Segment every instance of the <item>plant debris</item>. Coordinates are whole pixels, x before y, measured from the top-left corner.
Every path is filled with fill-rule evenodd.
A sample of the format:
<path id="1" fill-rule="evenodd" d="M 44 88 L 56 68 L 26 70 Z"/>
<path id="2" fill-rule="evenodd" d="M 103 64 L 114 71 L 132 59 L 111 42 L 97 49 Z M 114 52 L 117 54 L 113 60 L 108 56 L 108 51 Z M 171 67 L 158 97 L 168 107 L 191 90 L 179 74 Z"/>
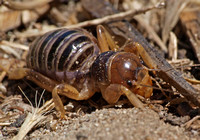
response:
<path id="1" fill-rule="evenodd" d="M 197 0 L 170 0 L 166 1 L 160 0 L 92 0 L 28 0 L 2 0 L 0 8 L 0 117 L 0 139 L 31 139 L 35 138 L 48 139 L 56 138 L 61 139 L 122 139 L 188 139 L 192 138 L 196 139 L 200 139 L 200 64 L 200 2 Z M 152 61 L 152 66 L 147 66 L 152 77 L 153 85 L 153 96 L 149 99 L 139 96 L 137 96 L 146 107 L 143 109 L 134 108 L 126 97 L 121 97 L 119 101 L 113 105 L 109 105 L 102 97 L 100 93 L 96 93 L 91 99 L 84 101 L 75 101 L 62 96 L 65 107 L 67 119 L 60 121 L 58 112 L 54 109 L 54 104 L 50 93 L 46 91 L 43 96 L 42 89 L 33 83 L 25 79 L 19 80 L 9 80 L 7 76 L 16 68 L 26 67 L 26 57 L 29 50 L 29 46 L 36 37 L 43 34 L 48 31 L 61 28 L 84 28 L 96 36 L 96 32 L 95 27 L 100 24 L 104 25 L 112 35 L 118 46 L 122 47 L 132 41 L 139 42 L 144 48 L 148 58 L 142 58 L 143 60 L 148 59 Z M 23 96 L 22 90 L 27 95 Z"/>

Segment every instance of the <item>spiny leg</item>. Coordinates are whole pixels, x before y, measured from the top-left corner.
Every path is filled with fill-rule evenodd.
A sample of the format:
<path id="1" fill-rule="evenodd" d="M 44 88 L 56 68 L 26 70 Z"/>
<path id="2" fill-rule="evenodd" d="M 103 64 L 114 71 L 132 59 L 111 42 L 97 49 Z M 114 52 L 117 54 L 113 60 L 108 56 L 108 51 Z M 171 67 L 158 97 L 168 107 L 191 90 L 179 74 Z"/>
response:
<path id="1" fill-rule="evenodd" d="M 91 91 L 93 90 L 85 89 L 79 93 L 79 91 L 77 89 L 70 85 L 66 84 L 60 84 L 57 82 L 31 69 L 25 68 L 19 68 L 15 69 L 11 72 L 8 75 L 9 79 L 19 79 L 26 78 L 31 81 L 32 81 L 42 88 L 46 89 L 48 91 L 52 92 L 52 96 L 55 104 L 56 109 L 61 112 L 61 118 L 65 118 L 65 112 L 63 104 L 59 96 L 59 95 L 63 95 L 68 97 L 72 99 L 79 100 L 86 100 L 90 98 L 95 92 Z"/>
<path id="2" fill-rule="evenodd" d="M 56 109 L 61 112 L 61 118 L 65 118 L 65 112 L 63 104 L 59 96 L 60 95 L 62 95 L 72 99 L 79 100 L 86 100 L 90 98 L 95 92 L 92 92 L 94 91 L 87 89 L 89 90 L 83 90 L 80 92 L 74 87 L 70 85 L 66 84 L 62 83 L 64 84 L 60 84 L 55 87 L 52 92 L 52 96 L 55 104 Z"/>
<path id="3" fill-rule="evenodd" d="M 8 73 L 8 78 L 11 79 L 20 79 L 25 78 L 29 80 L 34 82 L 36 84 L 42 88 L 46 89 L 47 91 L 52 92 L 53 88 L 59 83 L 43 75 L 42 74 L 31 69 L 25 68 L 18 68 L 13 71 Z"/>
<path id="4" fill-rule="evenodd" d="M 109 33 L 102 25 L 98 25 L 97 28 L 97 37 L 99 45 L 101 52 L 105 52 L 110 50 L 110 49 L 114 51 L 117 51 L 119 47 L 117 46 L 112 38 L 112 37 Z"/>
<path id="5" fill-rule="evenodd" d="M 146 51 L 145 50 L 142 45 L 137 42 L 131 42 L 129 43 L 124 46 L 123 47 L 122 49 L 126 52 L 130 52 L 136 54 L 134 55 L 141 56 L 142 58 L 142 59 L 148 67 L 152 69 L 156 69 L 157 67 L 157 66 L 153 61 Z"/>
<path id="6" fill-rule="evenodd" d="M 17 80 L 20 79 L 25 78 L 28 74 L 28 72 L 32 69 L 24 68 L 16 68 L 10 71 L 8 71 L 8 75 L 7 73 L 9 79 Z"/>
<path id="7" fill-rule="evenodd" d="M 46 89 L 47 91 L 52 92 L 53 99 L 55 104 L 55 106 L 57 110 L 61 110 L 62 113 L 62 114 L 61 118 L 65 118 L 64 115 L 65 113 L 64 108 L 62 102 L 60 98 L 56 99 L 53 98 L 55 98 L 53 93 L 54 92 L 53 89 L 55 89 L 56 85 L 58 85 L 58 83 L 51 79 L 31 69 L 25 68 L 17 68 L 12 71 L 8 73 L 8 78 L 11 79 L 19 79 L 26 78 L 31 81 L 32 81 L 42 88 Z M 57 104 L 59 104 L 58 106 L 62 106 L 62 108 L 58 107 L 57 108 Z M 60 109 L 57 109 L 58 108 Z"/>
<path id="8" fill-rule="evenodd" d="M 119 99 L 121 95 L 126 95 L 130 102 L 136 107 L 140 108 L 144 108 L 144 106 L 142 102 L 138 99 L 136 95 L 127 88 L 125 86 L 118 84 L 113 84 L 109 85 L 103 92 L 102 90 L 102 95 L 105 100 L 110 104 L 112 104 L 116 103 Z"/>

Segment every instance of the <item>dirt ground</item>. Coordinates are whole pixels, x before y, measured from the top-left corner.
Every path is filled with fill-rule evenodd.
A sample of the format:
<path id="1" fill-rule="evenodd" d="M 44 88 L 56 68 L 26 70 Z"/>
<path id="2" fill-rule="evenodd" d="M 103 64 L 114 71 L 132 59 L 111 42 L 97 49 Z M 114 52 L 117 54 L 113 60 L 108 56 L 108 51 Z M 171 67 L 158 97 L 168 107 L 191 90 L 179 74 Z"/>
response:
<path id="1" fill-rule="evenodd" d="M 187 140 L 191 139 L 196 140 L 200 139 L 199 133 L 196 131 L 190 131 L 181 126 L 172 125 L 163 121 L 160 117 L 159 114 L 148 108 L 142 110 L 135 108 L 121 109 L 117 109 L 112 108 L 108 109 L 103 109 L 95 111 L 90 114 L 86 114 L 83 116 L 72 119 L 58 123 L 55 131 L 51 131 L 46 128 L 41 128 L 31 133 L 26 139 L 42 139 L 46 140 L 51 139 L 57 139 L 62 140 L 66 139 L 73 140 L 87 140 L 85 139 L 94 140 L 102 140 L 106 139 L 113 140 L 123 140 L 127 139 L 142 140 L 177 140 L 181 139 L 183 140 Z"/>

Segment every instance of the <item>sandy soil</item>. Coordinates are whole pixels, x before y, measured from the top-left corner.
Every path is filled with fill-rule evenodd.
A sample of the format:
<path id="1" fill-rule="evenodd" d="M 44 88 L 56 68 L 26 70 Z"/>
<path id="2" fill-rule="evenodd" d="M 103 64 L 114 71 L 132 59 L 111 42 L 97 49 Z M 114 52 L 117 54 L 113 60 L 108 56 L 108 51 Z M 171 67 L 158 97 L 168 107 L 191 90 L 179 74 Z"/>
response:
<path id="1" fill-rule="evenodd" d="M 57 126 L 55 131 L 48 130 L 48 127 L 39 129 L 30 134 L 26 139 L 42 139 L 46 140 L 51 139 L 58 139 L 65 140 L 63 139 L 78 140 L 94 139 L 101 140 L 105 139 L 114 140 L 122 140 L 126 139 L 143 140 L 171 140 L 180 139 L 184 140 L 191 139 L 199 139 L 198 133 L 195 131 L 191 132 L 183 128 L 185 127 L 174 126 L 161 120 L 159 114 L 150 109 L 140 110 L 136 108 L 122 109 L 117 109 L 112 108 L 108 109 L 96 110 L 96 111 L 86 115 L 72 119 L 63 121 L 55 125 Z"/>

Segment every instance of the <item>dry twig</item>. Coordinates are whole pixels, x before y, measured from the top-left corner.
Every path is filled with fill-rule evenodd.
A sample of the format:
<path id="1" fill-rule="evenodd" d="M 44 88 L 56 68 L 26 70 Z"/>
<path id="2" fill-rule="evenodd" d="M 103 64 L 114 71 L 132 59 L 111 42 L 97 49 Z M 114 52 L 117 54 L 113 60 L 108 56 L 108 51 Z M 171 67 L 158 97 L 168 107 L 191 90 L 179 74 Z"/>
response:
<path id="1" fill-rule="evenodd" d="M 176 24 L 179 18 L 179 16 L 181 12 L 185 7 L 188 4 L 189 0 L 175 0 L 177 1 L 171 0 L 167 0 L 166 7 L 165 17 L 163 22 L 164 22 L 162 33 L 162 39 L 164 43 L 166 43 L 169 37 L 169 34 L 170 32 Z"/>
<path id="2" fill-rule="evenodd" d="M 102 18 L 92 20 L 79 23 L 75 25 L 67 26 L 67 28 L 82 27 L 88 26 L 101 24 L 106 22 L 120 20 L 128 18 L 133 18 L 133 16 L 147 12 L 153 9 L 156 9 L 161 8 L 162 4 L 163 3 L 160 3 L 156 5 L 151 7 L 139 10 L 130 10 L 125 12 L 121 12 L 116 14 L 106 16 Z"/>
<path id="3" fill-rule="evenodd" d="M 187 122 L 182 126 L 184 126 L 188 129 L 192 124 L 194 122 L 200 118 L 200 116 L 195 116 L 195 117 Z"/>
<path id="4" fill-rule="evenodd" d="M 38 7 L 40 7 L 47 4 L 52 1 L 54 0 L 32 0 L 20 2 L 18 1 L 8 0 L 4 2 L 4 6 L 5 5 L 11 9 L 16 10 L 26 10 L 30 9 L 28 10 L 34 9 Z"/>
<path id="5" fill-rule="evenodd" d="M 178 52 L 178 43 L 176 35 L 172 32 L 170 32 L 169 45 L 168 49 L 169 47 L 169 56 L 172 60 L 173 61 L 177 60 Z"/>
<path id="6" fill-rule="evenodd" d="M 167 47 L 166 46 L 161 39 L 150 25 L 147 24 L 142 18 L 143 17 L 136 16 L 138 17 L 134 17 L 140 24 L 141 25 L 145 28 L 149 35 L 150 34 L 151 35 L 153 39 L 160 47 L 166 54 L 167 52 Z"/>
<path id="7" fill-rule="evenodd" d="M 121 12 L 116 14 L 106 16 L 102 18 L 99 18 L 95 19 L 82 22 L 80 22 L 80 23 L 68 26 L 56 27 L 52 27 L 48 29 L 42 30 L 38 32 L 34 32 L 30 33 L 30 32 L 26 34 L 26 37 L 31 37 L 41 35 L 49 31 L 61 28 L 77 28 L 84 27 L 88 26 L 101 24 L 106 22 L 120 20 L 128 18 L 132 18 L 135 15 L 141 14 L 149 11 L 153 9 L 158 9 L 162 7 L 163 3 L 160 3 L 156 5 L 149 8 L 147 8 L 139 10 L 130 10 L 125 12 Z M 24 34 L 23 33 L 19 33 L 15 36 L 20 37 L 24 37 Z"/>
<path id="8" fill-rule="evenodd" d="M 185 80 L 193 84 L 200 84 L 200 80 L 193 79 L 185 77 L 184 78 Z"/>
<path id="9" fill-rule="evenodd" d="M 8 46 L 13 48 L 25 50 L 25 51 L 29 49 L 29 47 L 25 45 L 15 43 L 4 40 L 0 42 L 0 45 L 3 45 Z"/>
<path id="10" fill-rule="evenodd" d="M 14 139 L 11 140 L 22 140 L 30 130 L 40 122 L 44 120 L 46 118 L 45 114 L 54 108 L 54 104 L 52 98 L 51 100 L 46 102 L 41 108 L 38 108 L 39 105 L 41 101 L 42 96 L 44 92 L 43 92 L 40 98 L 39 103 L 35 109 L 33 107 L 32 109 L 32 113 L 28 113 L 28 114 L 23 124 L 20 129 L 20 130 L 16 136 L 12 138 Z M 20 89 L 26 98 L 27 98 L 31 105 L 32 105 L 32 104 L 26 96 L 24 92 L 23 92 L 20 87 Z M 37 92 L 36 93 L 37 95 Z M 37 96 L 36 97 L 37 99 Z"/>

